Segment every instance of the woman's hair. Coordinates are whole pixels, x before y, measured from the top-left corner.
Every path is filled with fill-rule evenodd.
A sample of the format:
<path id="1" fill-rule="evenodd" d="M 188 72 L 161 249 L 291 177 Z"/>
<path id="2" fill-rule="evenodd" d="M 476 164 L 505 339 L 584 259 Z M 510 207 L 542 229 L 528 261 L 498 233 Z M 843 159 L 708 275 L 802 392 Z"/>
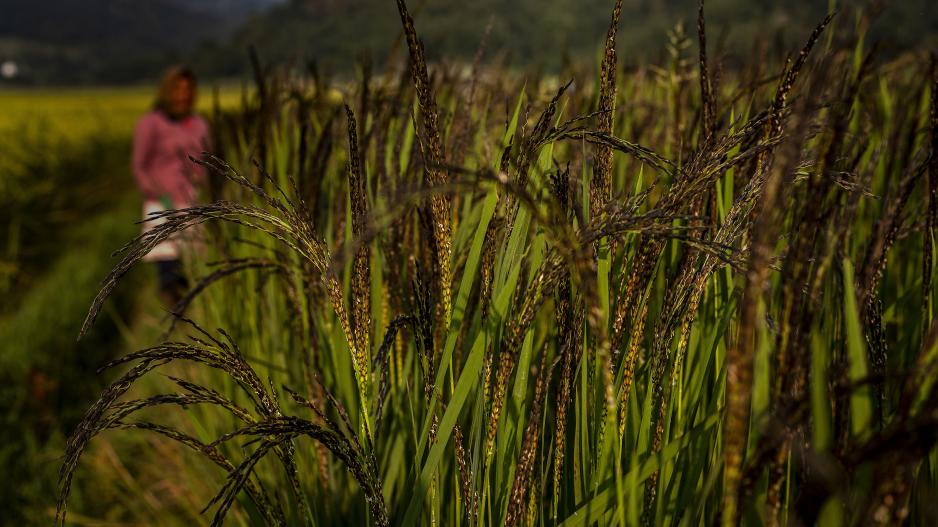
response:
<path id="1" fill-rule="evenodd" d="M 168 68 L 163 75 L 158 90 L 154 107 L 167 113 L 171 113 L 171 96 L 177 82 L 181 80 L 188 80 L 195 89 L 197 82 L 196 77 L 192 69 L 184 65 L 175 65 Z"/>

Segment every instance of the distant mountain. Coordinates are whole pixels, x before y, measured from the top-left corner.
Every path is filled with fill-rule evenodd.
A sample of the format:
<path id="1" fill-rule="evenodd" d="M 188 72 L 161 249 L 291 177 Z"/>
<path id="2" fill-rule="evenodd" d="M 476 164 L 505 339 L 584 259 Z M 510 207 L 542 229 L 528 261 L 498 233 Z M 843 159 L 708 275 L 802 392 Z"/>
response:
<path id="1" fill-rule="evenodd" d="M 265 63 L 316 61 L 332 71 L 349 71 L 363 54 L 381 62 L 400 35 L 400 22 L 394 0 L 0 0 L 0 64 L 16 61 L 17 78 L 5 82 L 50 83 L 113 83 L 155 78 L 166 64 L 182 60 L 194 64 L 199 72 L 208 76 L 242 75 L 248 69 L 247 46 L 255 45 Z M 612 0 L 408 0 L 430 59 L 471 59 L 489 20 L 493 21 L 487 56 L 506 54 L 515 65 L 555 68 L 570 59 L 594 59 L 605 34 Z M 851 6 L 868 4 L 871 0 L 707 0 L 707 20 L 713 46 L 725 41 L 727 53 L 748 53 L 757 40 L 791 49 L 799 45 L 832 4 L 842 9 L 832 33 L 840 35 L 857 21 Z M 624 0 L 619 46 L 622 63 L 631 64 L 665 52 L 669 30 L 682 20 L 689 39 L 694 40 L 697 0 Z M 884 42 L 886 52 L 912 46 L 938 50 L 938 0 L 905 0 L 887 3 L 887 9 L 873 27 L 873 37 Z"/>
<path id="2" fill-rule="evenodd" d="M 570 57 L 594 58 L 605 34 L 613 0 L 407 0 L 430 58 L 472 58 L 487 24 L 491 19 L 490 54 L 507 53 L 515 64 L 554 68 Z M 232 35 L 227 45 L 211 47 L 199 55 L 199 64 L 208 71 L 229 75 L 242 70 L 246 64 L 244 49 L 250 44 L 255 45 L 266 62 L 314 60 L 334 70 L 348 70 L 363 52 L 381 61 L 400 33 L 400 21 L 393 0 L 291 0 L 257 14 Z M 727 52 L 748 53 L 757 40 L 783 45 L 787 50 L 800 44 L 833 4 L 842 12 L 835 25 L 848 28 L 856 22 L 853 6 L 869 4 L 869 0 L 843 0 L 833 3 L 826 0 L 707 0 L 707 16 L 712 45 L 725 38 Z M 622 61 L 628 63 L 664 53 L 670 29 L 683 19 L 686 35 L 694 41 L 697 0 L 625 0 L 619 37 Z M 938 10 L 934 7 L 936 0 L 905 0 L 891 3 L 873 28 L 873 38 L 884 41 L 886 52 L 917 45 L 938 50 Z"/>
<path id="3" fill-rule="evenodd" d="M 152 77 L 167 63 L 191 56 L 193 50 L 204 44 L 227 39 L 235 28 L 240 26 L 251 16 L 278 3 L 278 0 L 3 0 L 0 10 L 0 62 L 16 62 L 19 82 L 40 83 L 124 82 Z"/>

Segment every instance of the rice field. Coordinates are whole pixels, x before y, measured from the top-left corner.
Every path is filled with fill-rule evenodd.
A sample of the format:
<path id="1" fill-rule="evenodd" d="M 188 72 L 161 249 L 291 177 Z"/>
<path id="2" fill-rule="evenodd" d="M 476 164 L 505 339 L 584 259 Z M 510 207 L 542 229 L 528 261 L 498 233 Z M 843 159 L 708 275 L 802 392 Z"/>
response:
<path id="1" fill-rule="evenodd" d="M 110 521 L 165 524 L 292 525 L 933 525 L 937 514 L 938 391 L 934 388 L 938 327 L 934 315 L 934 236 L 938 221 L 938 76 L 925 53 L 886 58 L 864 40 L 866 18 L 840 13 L 798 30 L 803 46 L 724 70 L 701 7 L 694 33 L 676 26 L 660 63 L 624 68 L 616 47 L 621 1 L 615 1 L 597 65 L 572 65 L 556 77 L 519 72 L 487 60 L 484 37 L 472 66 L 428 64 L 406 2 L 397 0 L 408 67 L 360 65 L 354 84 L 333 82 L 315 72 L 256 66 L 255 85 L 239 106 L 212 111 L 217 149 L 200 160 L 214 175 L 198 207 L 163 213 L 166 222 L 128 243 L 92 304 L 81 333 L 91 330 L 128 273 L 153 246 L 178 232 L 194 235 L 186 261 L 193 289 L 165 316 L 163 336 L 105 365 L 111 381 L 74 429 L 64 448 L 56 522 L 94 522 L 96 488 L 120 488 L 122 507 Z"/>
<path id="2" fill-rule="evenodd" d="M 151 86 L 122 86 L 117 87 L 63 88 L 16 88 L 0 90 L 0 106 L 3 110 L 0 120 L 0 136 L 25 130 L 40 130 L 45 134 L 64 137 L 70 140 L 79 141 L 88 136 L 103 134 L 129 136 L 137 119 L 152 105 L 155 89 Z M 238 86 L 224 85 L 220 87 L 203 86 L 199 102 L 200 111 L 210 113 L 217 97 L 218 104 L 227 108 L 239 106 L 241 94 Z"/>

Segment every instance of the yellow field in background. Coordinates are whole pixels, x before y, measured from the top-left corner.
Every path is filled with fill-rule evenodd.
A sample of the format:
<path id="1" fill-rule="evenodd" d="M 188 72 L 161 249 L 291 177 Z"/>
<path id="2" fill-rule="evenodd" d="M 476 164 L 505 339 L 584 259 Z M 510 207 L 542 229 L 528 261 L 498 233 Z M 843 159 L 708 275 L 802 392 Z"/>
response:
<path id="1" fill-rule="evenodd" d="M 151 107 L 156 87 L 146 86 L 127 87 L 64 88 L 52 89 L 44 88 L 30 89 L 0 90 L 0 134 L 23 132 L 30 133 L 43 132 L 70 139 L 78 139 L 94 134 L 104 133 L 122 135 L 131 135 L 135 121 Z M 241 88 L 235 85 L 224 85 L 217 90 L 220 105 L 224 108 L 236 107 L 241 101 Z M 207 84 L 200 87 L 198 103 L 199 110 L 204 113 L 211 113 L 215 89 Z"/>

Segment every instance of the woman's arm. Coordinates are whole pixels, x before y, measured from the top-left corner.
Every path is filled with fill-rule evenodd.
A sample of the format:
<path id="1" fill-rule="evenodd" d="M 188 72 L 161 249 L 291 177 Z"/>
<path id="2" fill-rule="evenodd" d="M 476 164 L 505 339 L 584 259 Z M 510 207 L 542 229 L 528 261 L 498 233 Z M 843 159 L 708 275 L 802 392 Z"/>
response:
<path id="1" fill-rule="evenodd" d="M 160 193 L 155 181 L 149 172 L 148 167 L 154 142 L 156 138 L 156 132 L 154 124 L 150 118 L 146 116 L 139 120 L 135 128 L 133 141 L 132 164 L 132 171 L 138 187 L 147 199 L 157 199 Z"/>

